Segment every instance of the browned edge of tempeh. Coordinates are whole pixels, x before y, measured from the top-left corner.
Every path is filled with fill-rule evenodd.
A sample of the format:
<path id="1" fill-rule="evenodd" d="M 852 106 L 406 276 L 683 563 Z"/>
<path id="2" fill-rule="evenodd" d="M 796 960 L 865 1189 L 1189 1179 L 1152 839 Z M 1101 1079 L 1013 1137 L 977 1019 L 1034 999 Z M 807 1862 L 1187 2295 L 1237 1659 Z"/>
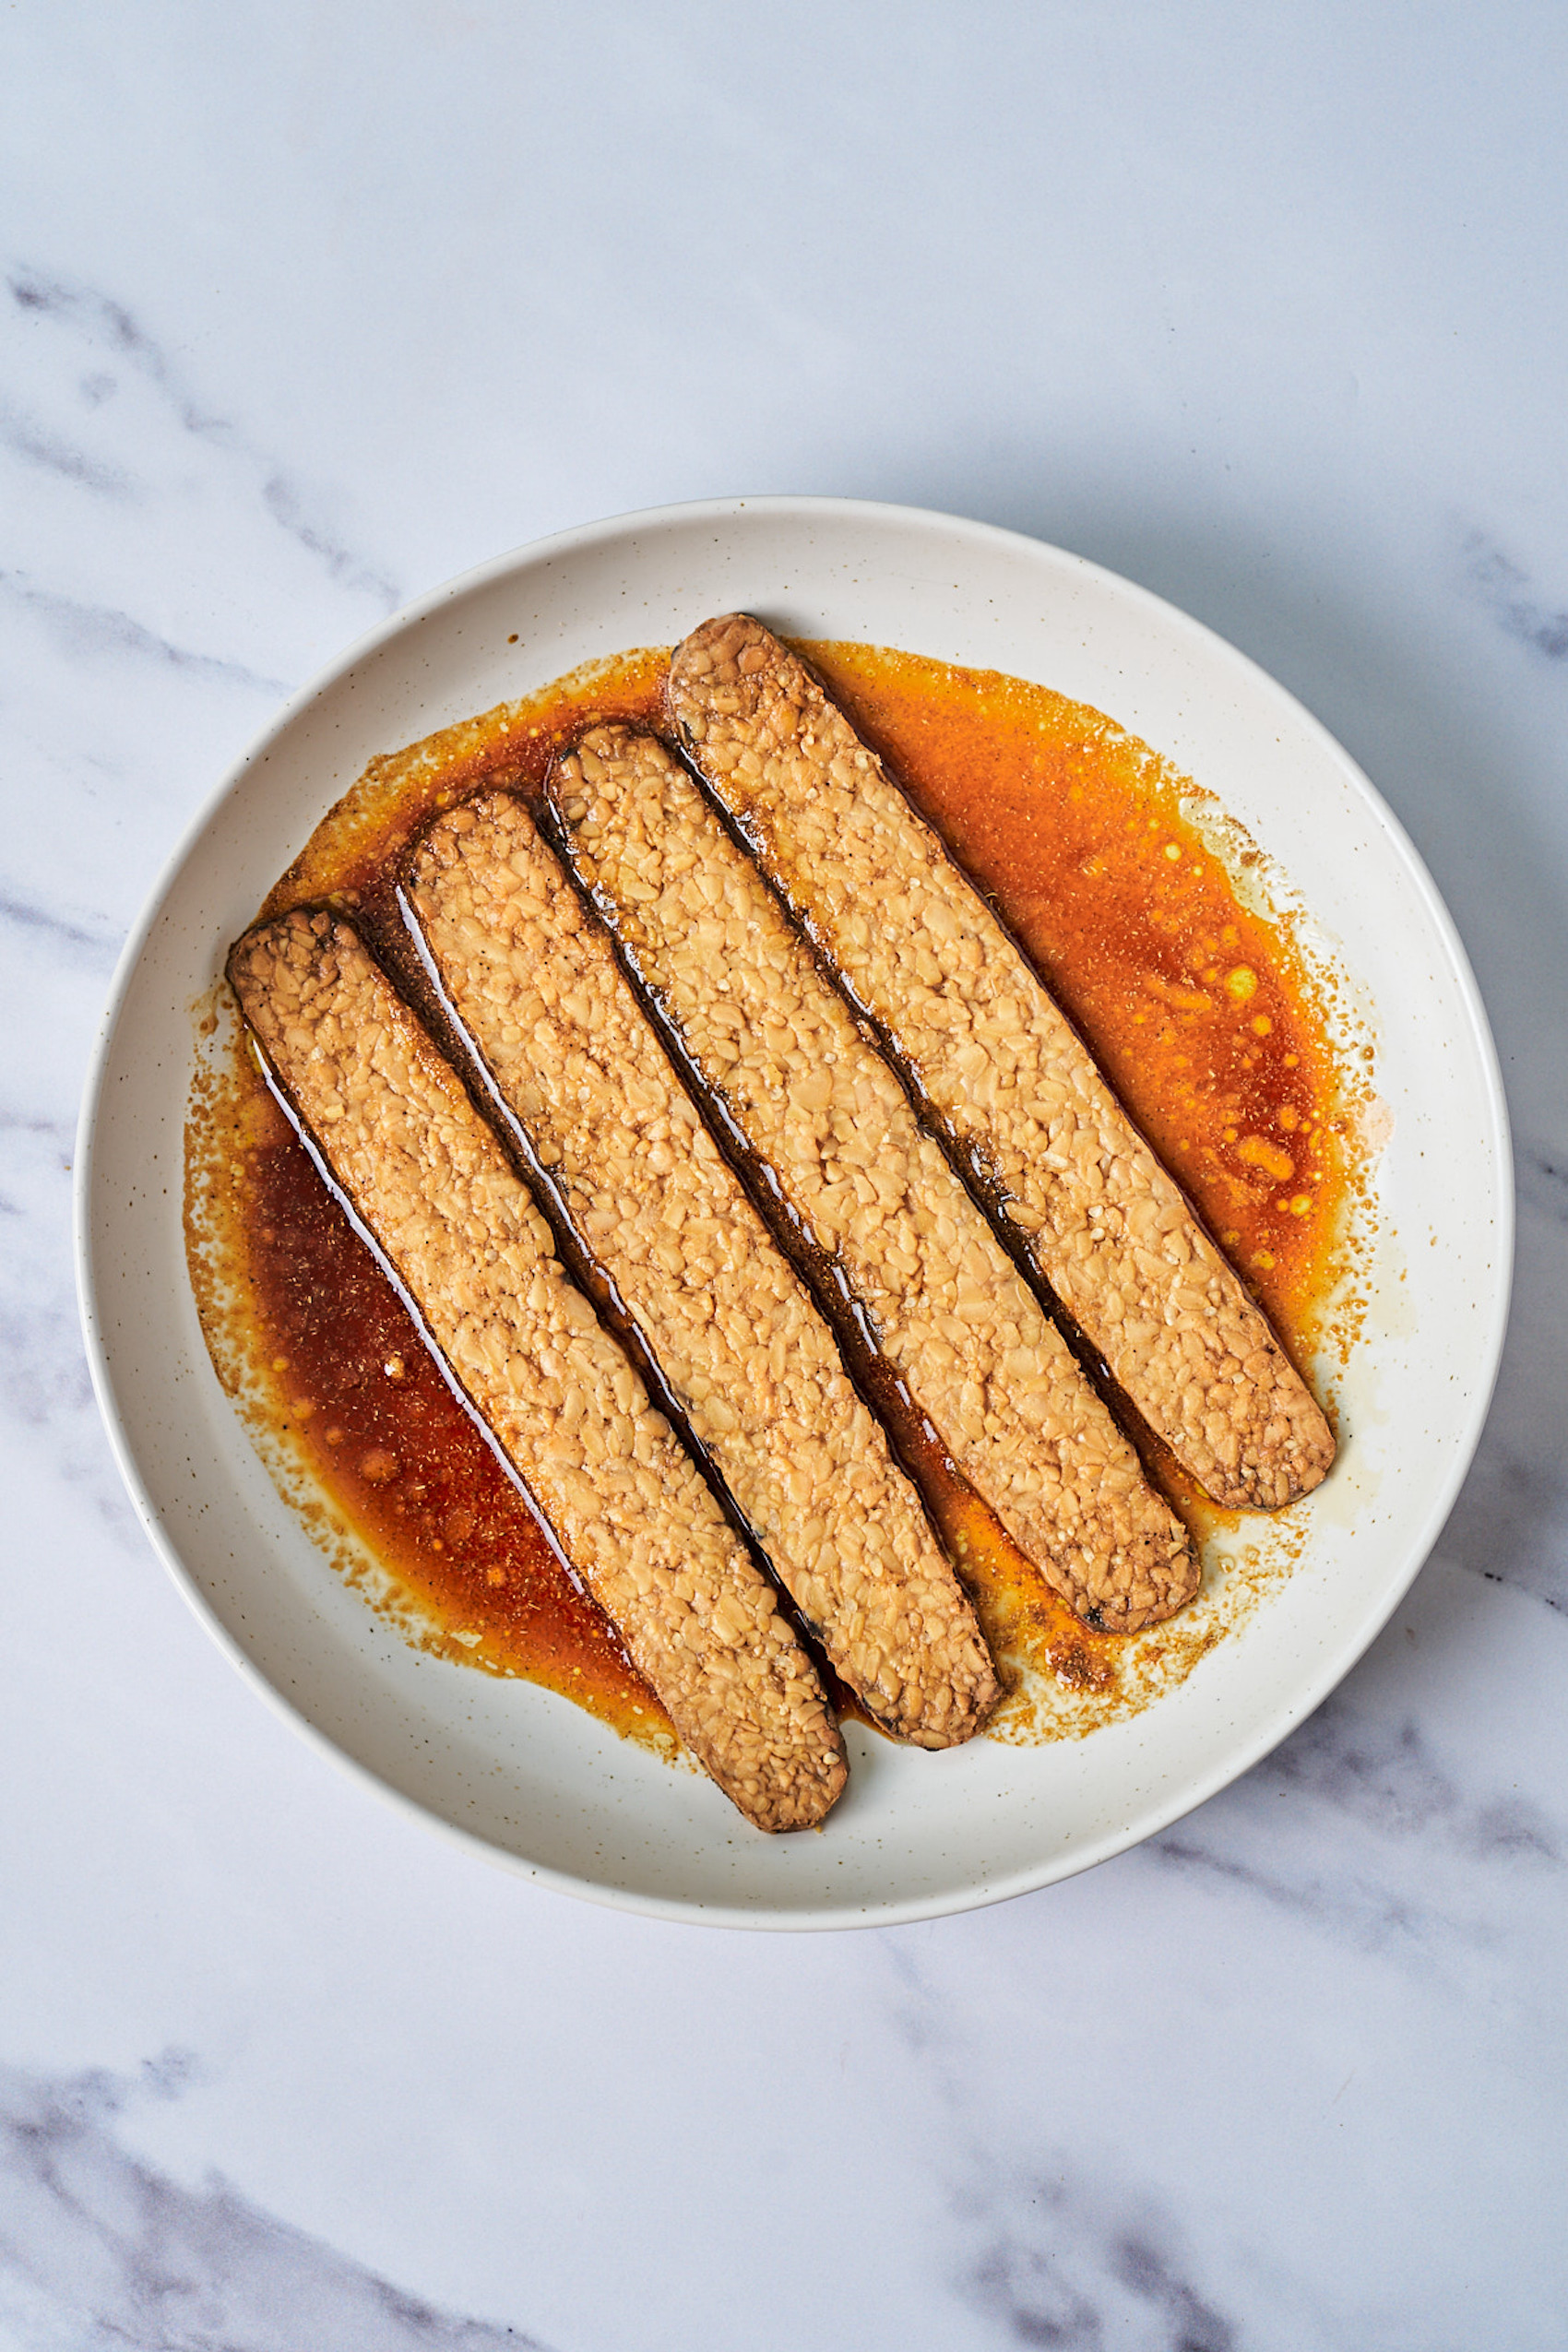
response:
<path id="1" fill-rule="evenodd" d="M 598 1598 L 687 1745 L 747 1819 L 767 1831 L 815 1825 L 841 1792 L 847 1771 L 843 1742 L 812 1664 L 777 1606 L 776 1597 L 620 1348 L 555 1258 L 545 1220 L 459 1080 L 345 919 L 329 909 L 303 908 L 245 933 L 229 954 L 227 974 L 268 1072 L 358 1219 L 416 1308 L 426 1333 Z"/>
<path id="2" fill-rule="evenodd" d="M 654 734 L 629 725 L 596 726 L 552 772 L 549 797 L 564 853 L 620 947 L 624 963 L 683 1073 L 726 1137 L 754 1200 L 837 1325 L 929 1421 L 956 1468 L 1068 1606 L 1098 1629 L 1130 1633 L 1175 1613 L 1196 1591 L 1202 1572 L 1185 1527 L 1146 1479 L 1138 1458 L 939 1146 L 917 1122 L 905 1088 L 827 979 L 785 909 L 687 770 Z"/>
<path id="3" fill-rule="evenodd" d="M 434 821 L 417 843 L 404 873 L 404 906 L 423 941 L 446 1007 L 548 1181 L 555 1206 L 658 1365 L 680 1414 L 843 1682 L 886 1729 L 924 1747 L 952 1746 L 974 1735 L 999 1694 L 993 1668 L 971 1607 L 881 1428 L 845 1372 L 834 1336 L 710 1136 L 621 967 L 601 921 L 579 897 L 518 796 L 489 789 Z"/>
<path id="4" fill-rule="evenodd" d="M 960 1169 L 1144 1421 L 1217 1502 L 1234 1508 L 1276 1508 L 1312 1491 L 1334 1460 L 1334 1442 L 1325 1419 L 1253 1300 L 1177 1184 L 1125 1114 L 1086 1047 L 1011 934 L 801 659 L 752 616 L 733 613 L 704 624 L 674 651 L 668 702 L 683 742 L 707 785 L 948 1142 Z"/>

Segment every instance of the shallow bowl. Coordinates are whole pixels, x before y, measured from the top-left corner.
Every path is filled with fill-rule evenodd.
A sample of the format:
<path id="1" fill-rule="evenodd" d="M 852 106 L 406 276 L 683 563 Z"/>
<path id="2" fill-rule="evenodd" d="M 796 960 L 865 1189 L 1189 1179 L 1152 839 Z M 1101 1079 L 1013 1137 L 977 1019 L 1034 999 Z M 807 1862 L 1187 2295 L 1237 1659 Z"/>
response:
<path id="1" fill-rule="evenodd" d="M 915 1919 L 989 1903 L 1077 1871 L 1158 1831 L 1251 1766 L 1317 1705 L 1367 1647 L 1413 1579 L 1443 1522 L 1478 1440 L 1503 1341 L 1511 1260 L 1511 1177 L 1503 1099 L 1485 1015 L 1452 921 L 1401 827 L 1349 757 L 1289 695 L 1236 650 L 1156 597 L 1070 554 L 992 528 L 930 513 L 843 501 L 778 498 L 692 505 L 594 524 L 507 555 L 439 589 L 368 636 L 294 698 L 223 781 L 180 846 L 126 946 L 105 1016 L 84 1107 L 77 1180 L 77 1268 L 92 1374 L 123 1472 L 156 1550 L 239 1671 L 313 1742 L 422 1818 L 546 1885 L 657 1915 L 781 1929 Z M 549 1693 L 454 1665 L 407 1644 L 342 1581 L 266 1472 L 208 1362 L 187 1278 L 182 1225 L 182 1145 L 199 1016 L 231 944 L 327 809 L 373 757 L 518 695 L 595 657 L 677 640 L 709 612 L 753 609 L 788 636 L 877 642 L 1031 679 L 1106 711 L 1209 790 L 1262 848 L 1371 1034 L 1386 1141 L 1372 1176 L 1363 1330 L 1334 1383 L 1344 1443 L 1331 1479 L 1299 1512 L 1305 1534 L 1295 1567 L 1182 1683 L 1133 1719 L 1045 1746 L 980 1742 L 932 1757 L 850 1728 L 851 1788 L 820 1835 L 771 1840 L 750 1831 L 699 1776 L 675 1771 Z"/>

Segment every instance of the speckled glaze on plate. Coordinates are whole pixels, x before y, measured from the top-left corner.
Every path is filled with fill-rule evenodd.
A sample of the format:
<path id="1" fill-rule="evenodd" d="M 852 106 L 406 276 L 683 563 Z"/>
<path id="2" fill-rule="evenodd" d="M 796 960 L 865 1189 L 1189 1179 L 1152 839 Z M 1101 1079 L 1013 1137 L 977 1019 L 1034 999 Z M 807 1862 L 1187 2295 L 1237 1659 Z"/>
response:
<path id="1" fill-rule="evenodd" d="M 221 784 L 177 851 L 125 950 L 82 1109 L 76 1198 L 78 1279 L 92 1375 L 124 1475 L 156 1549 L 239 1669 L 310 1739 L 419 1815 L 545 1884 L 659 1916 L 770 1928 L 837 1927 L 940 1916 L 1047 1883 L 1137 1843 L 1247 1770 L 1324 1699 L 1383 1626 L 1439 1533 L 1479 1437 L 1504 1334 L 1512 1246 L 1511 1167 L 1502 1090 L 1483 1008 L 1447 910 L 1396 820 L 1348 757 L 1292 698 L 1230 647 L 1153 596 L 1057 549 L 956 517 L 852 502 L 778 497 L 688 505 L 599 523 L 508 555 L 440 589 L 366 637 L 295 698 Z M 1342 1454 L 1327 1483 L 1295 1513 L 1303 1533 L 1295 1567 L 1184 1681 L 1132 1720 L 1039 1747 L 981 1741 L 941 1756 L 902 1751 L 850 1724 L 851 1788 L 820 1835 L 771 1840 L 747 1829 L 711 1786 L 607 1733 L 590 1716 L 533 1686 L 468 1670 L 410 1646 L 338 1575 L 270 1478 L 211 1369 L 189 1289 L 182 1229 L 183 1140 L 196 1026 L 231 944 L 326 810 L 374 756 L 627 646 L 673 642 L 707 614 L 741 606 L 792 636 L 873 641 L 1034 679 L 1108 712 L 1202 783 L 1263 849 L 1353 990 L 1373 1045 L 1385 1142 L 1373 1171 L 1361 1336 L 1335 1378 Z"/>

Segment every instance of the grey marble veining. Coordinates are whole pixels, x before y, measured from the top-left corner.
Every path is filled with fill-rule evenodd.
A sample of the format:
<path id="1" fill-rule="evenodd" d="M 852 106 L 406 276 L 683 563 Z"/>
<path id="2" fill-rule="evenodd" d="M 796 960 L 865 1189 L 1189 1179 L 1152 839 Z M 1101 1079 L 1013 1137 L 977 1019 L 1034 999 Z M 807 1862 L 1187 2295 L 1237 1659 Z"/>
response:
<path id="1" fill-rule="evenodd" d="M 1466 546 L 1467 577 L 1479 598 L 1507 633 L 1531 650 L 1551 661 L 1568 660 L 1568 609 L 1551 609 L 1541 601 L 1533 578 L 1482 533 L 1471 535 Z"/>
<path id="2" fill-rule="evenodd" d="M 10 2258 L 0 2271 L 0 2323 L 17 2343 L 101 2352 L 130 2345 L 156 2352 L 546 2352 L 537 2337 L 441 2312 L 257 2208 L 215 2175 L 193 2190 L 136 2159 L 116 2136 L 116 2118 L 135 2097 L 177 2097 L 192 2070 L 188 2054 L 172 2052 L 144 2063 L 138 2080 L 127 2082 L 101 2071 L 59 2080 L 0 2069 L 0 2244 Z"/>
<path id="3" fill-rule="evenodd" d="M 22 320 L 55 331 L 32 348 L 31 387 L 49 411 L 60 412 L 63 391 L 83 427 L 103 445 L 113 445 L 149 420 L 125 419 L 117 399 L 125 374 L 144 387 L 160 439 L 170 428 L 220 452 L 274 523 L 348 589 L 371 595 L 389 612 L 404 600 L 397 585 L 344 546 L 305 487 L 276 456 L 256 444 L 234 417 L 208 410 L 195 394 L 177 363 L 119 301 L 97 287 L 52 279 L 23 261 L 7 275 L 10 298 Z M 0 440 L 26 463 L 44 466 L 88 491 L 123 501 L 145 501 L 154 494 L 161 468 L 144 441 L 144 471 L 90 452 L 31 419 L 26 408 L 0 409 Z M 61 380 L 75 374 L 75 401 Z"/>
<path id="4" fill-rule="evenodd" d="M 21 574 L 0 576 L 0 593 L 37 619 L 50 635 L 66 662 L 89 661 L 98 657 L 118 655 L 171 666 L 174 671 L 203 675 L 280 695 L 283 682 L 261 677 L 240 664 L 179 646 L 144 625 L 128 612 L 101 606 L 89 606 L 43 588 Z"/>
<path id="5" fill-rule="evenodd" d="M 854 13 L 443 7 L 108 10 L 20 5 L 0 25 L 0 1479 L 10 1504 L 0 1677 L 0 2345 L 8 2352 L 535 2346 L 555 2352 L 794 2351 L 802 2343 L 1122 2352 L 1561 2352 L 1568 2327 L 1568 523 L 1558 439 L 1568 337 L 1562 28 L 1536 0 L 1472 17 L 1323 7 Z M 245 1693 L 158 1570 L 117 1479 L 84 1369 L 69 1264 L 71 1158 L 85 1061 L 119 947 L 181 827 L 283 695 L 409 594 L 547 529 L 660 500 L 778 488 L 904 499 L 1028 529 L 1134 576 L 1231 637 L 1302 697 L 1367 767 L 1433 868 L 1486 992 L 1509 1090 L 1520 1178 L 1517 1297 L 1491 1419 L 1435 1557 L 1354 1674 L 1254 1772 L 1138 1851 L 1035 1898 L 923 1928 L 798 1942 L 676 1930 L 564 1904 L 481 1868 L 342 1781 Z"/>

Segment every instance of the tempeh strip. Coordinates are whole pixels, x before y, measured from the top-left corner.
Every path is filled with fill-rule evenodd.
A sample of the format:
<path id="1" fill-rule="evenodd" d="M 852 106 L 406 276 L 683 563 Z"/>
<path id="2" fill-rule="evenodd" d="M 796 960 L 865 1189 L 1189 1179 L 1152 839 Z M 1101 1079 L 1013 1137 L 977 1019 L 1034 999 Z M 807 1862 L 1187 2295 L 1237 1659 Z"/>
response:
<path id="1" fill-rule="evenodd" d="M 674 653 L 670 707 L 695 762 L 773 883 L 899 1063 L 993 1214 L 1006 1225 L 1144 1420 L 1217 1502 L 1231 1507 L 1279 1507 L 1315 1487 L 1331 1465 L 1335 1447 L 1324 1418 L 1235 1273 L 1213 1245 L 1190 1204 L 1126 1117 L 1082 1042 L 988 905 L 798 658 L 753 618 L 738 613 L 704 624 Z"/>
<path id="2" fill-rule="evenodd" d="M 770 1831 L 814 1825 L 833 1804 L 847 1777 L 843 1743 L 813 1666 L 777 1607 L 776 1597 L 625 1357 L 553 1257 L 548 1226 L 456 1076 L 344 920 L 303 909 L 246 934 L 230 954 L 229 977 L 265 1056 L 350 1202 L 398 1273 L 447 1363 L 539 1503 L 688 1746 L 747 1819 Z"/>
<path id="3" fill-rule="evenodd" d="M 693 1070 L 808 1232 L 821 1269 L 846 1279 L 874 1341 L 978 1493 L 1069 1606 L 1099 1626 L 1127 1632 L 1170 1614 L 1196 1591 L 1200 1569 L 1181 1521 L 1149 1488 L 1136 1456 L 933 1139 L 920 1127 L 902 1087 L 822 973 L 778 900 L 687 773 L 657 738 L 624 726 L 593 730 L 553 770 L 550 793 L 574 866 Z"/>
<path id="4" fill-rule="evenodd" d="M 847 1376 L 831 1335 L 707 1131 L 615 960 L 610 941 L 515 797 L 492 790 L 439 819 L 415 848 L 405 892 L 449 1004 L 561 1199 L 566 1218 L 646 1345 L 681 1410 L 838 1674 L 878 1720 L 918 1745 L 947 1746 L 972 1736 L 998 1693 L 992 1663 L 971 1610 L 879 1427 Z"/>

